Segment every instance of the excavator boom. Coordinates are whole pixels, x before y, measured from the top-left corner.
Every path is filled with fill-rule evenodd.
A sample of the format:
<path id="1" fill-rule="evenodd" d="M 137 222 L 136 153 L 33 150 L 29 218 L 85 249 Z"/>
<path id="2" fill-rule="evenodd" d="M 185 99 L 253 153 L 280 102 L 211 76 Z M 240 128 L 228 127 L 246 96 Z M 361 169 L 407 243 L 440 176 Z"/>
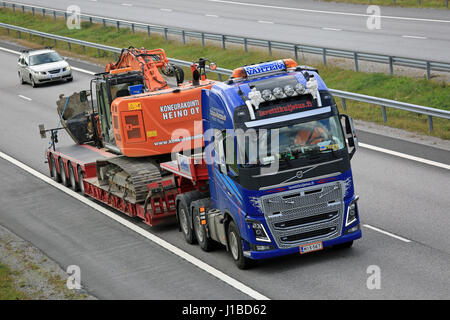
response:
<path id="1" fill-rule="evenodd" d="M 169 62 L 163 49 L 154 49 L 150 50 L 142 48 L 140 50 L 133 47 L 129 47 L 128 49 L 123 49 L 117 62 L 108 64 L 105 69 L 105 72 L 114 73 L 114 70 L 119 71 L 126 69 L 130 71 L 141 71 L 144 77 L 144 83 L 148 91 L 155 91 L 169 88 L 167 83 L 159 71 L 160 69 L 164 74 L 170 67 Z"/>

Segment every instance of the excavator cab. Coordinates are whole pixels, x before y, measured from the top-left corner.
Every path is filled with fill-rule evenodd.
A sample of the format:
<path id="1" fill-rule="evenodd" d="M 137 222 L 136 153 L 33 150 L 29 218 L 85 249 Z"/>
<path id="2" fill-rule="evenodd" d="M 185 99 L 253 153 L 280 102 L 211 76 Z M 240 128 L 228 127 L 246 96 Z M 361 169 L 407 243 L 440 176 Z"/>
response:
<path id="1" fill-rule="evenodd" d="M 129 96 L 133 94 L 143 93 L 144 79 L 141 73 L 137 71 L 129 71 L 126 69 L 121 72 L 117 72 L 121 69 L 117 69 L 112 72 L 97 74 L 95 79 L 92 80 L 91 91 L 95 88 L 95 94 L 96 108 L 92 106 L 93 111 L 97 110 L 98 114 L 99 128 L 99 134 L 104 146 L 113 150 L 117 149 L 113 129 L 113 117 L 111 111 L 111 105 L 114 100 L 119 97 Z"/>

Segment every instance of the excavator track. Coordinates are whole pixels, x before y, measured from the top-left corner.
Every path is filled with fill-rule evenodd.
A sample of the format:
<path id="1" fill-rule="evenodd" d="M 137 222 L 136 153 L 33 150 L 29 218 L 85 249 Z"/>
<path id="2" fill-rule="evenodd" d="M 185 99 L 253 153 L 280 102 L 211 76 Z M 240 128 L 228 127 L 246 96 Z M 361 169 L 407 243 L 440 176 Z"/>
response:
<path id="1" fill-rule="evenodd" d="M 140 158 L 130 158 L 123 156 L 118 156 L 116 157 L 97 161 L 97 174 L 98 180 L 101 186 L 108 186 L 109 191 L 115 193 L 115 194 L 122 193 L 124 198 L 133 203 L 144 203 L 149 191 L 148 184 L 161 181 L 161 173 L 159 167 L 153 159 L 148 157 Z"/>

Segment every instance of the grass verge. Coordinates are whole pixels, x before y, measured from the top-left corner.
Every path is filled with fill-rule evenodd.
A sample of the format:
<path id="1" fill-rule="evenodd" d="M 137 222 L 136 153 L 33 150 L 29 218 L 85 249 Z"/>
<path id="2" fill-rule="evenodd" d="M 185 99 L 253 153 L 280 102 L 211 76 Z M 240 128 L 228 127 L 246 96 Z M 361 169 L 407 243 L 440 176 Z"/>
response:
<path id="1" fill-rule="evenodd" d="M 448 9 L 446 0 L 421 0 L 419 5 L 419 0 L 359 0 L 321 0 L 319 1 L 335 2 L 348 3 L 370 5 L 393 6 L 407 7 L 424 8 Z"/>
<path id="2" fill-rule="evenodd" d="M 0 300 L 24 300 L 29 298 L 23 293 L 17 290 L 15 286 L 15 281 L 13 277 L 13 273 L 6 265 L 0 264 Z"/>
<path id="3" fill-rule="evenodd" d="M 118 31 L 116 27 L 105 27 L 101 24 L 82 23 L 81 29 L 68 29 L 63 19 L 44 18 L 40 15 L 23 14 L 19 12 L 14 13 L 8 9 L 0 9 L 0 18 L 2 22 L 45 32 L 121 48 L 130 46 L 152 48 L 164 48 L 168 57 L 176 58 L 189 61 L 195 61 L 200 57 L 207 57 L 221 67 L 231 69 L 244 65 L 261 61 L 273 60 L 286 57 L 286 55 L 276 54 L 270 55 L 265 51 L 254 49 L 247 52 L 240 48 L 228 48 L 224 50 L 216 46 L 208 44 L 203 47 L 199 41 L 189 41 L 186 45 L 175 39 L 166 41 L 161 35 L 152 33 L 150 38 L 143 32 L 132 33 L 130 29 L 122 28 Z M 315 65 L 329 88 L 364 94 L 446 110 L 450 110 L 450 85 L 446 83 L 413 78 L 375 73 L 356 72 L 331 66 Z M 346 113 L 357 119 L 369 121 L 415 132 L 429 135 L 427 117 L 422 115 L 387 108 L 387 123 L 383 123 L 381 107 L 362 103 L 347 101 Z M 21 41 L 36 46 L 50 45 L 65 55 L 87 58 L 92 61 L 102 64 L 112 61 L 114 57 L 112 53 L 100 52 L 94 49 L 73 45 L 69 48 L 66 43 L 54 43 L 50 40 L 42 40 L 41 38 L 22 34 Z M 432 135 L 444 139 L 450 139 L 450 124 L 448 120 L 433 118 L 434 130 Z M 0 35 L 18 39 L 18 33 L 1 29 Z"/>
<path id="4" fill-rule="evenodd" d="M 50 259 L 42 252 L 31 244 L 20 238 L 5 228 L 0 225 L 0 300 L 77 300 L 96 299 L 89 295 L 84 289 L 78 290 L 71 290 L 67 288 L 67 278 L 68 276 L 58 264 Z"/>

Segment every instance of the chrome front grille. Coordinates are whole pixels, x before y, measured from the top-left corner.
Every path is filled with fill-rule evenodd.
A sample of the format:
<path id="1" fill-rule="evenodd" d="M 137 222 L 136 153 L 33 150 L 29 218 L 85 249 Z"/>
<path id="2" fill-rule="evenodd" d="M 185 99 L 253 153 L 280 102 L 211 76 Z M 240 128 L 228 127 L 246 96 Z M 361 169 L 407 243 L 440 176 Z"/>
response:
<path id="1" fill-rule="evenodd" d="M 277 244 L 281 248 L 287 248 L 297 246 L 309 242 L 322 240 L 322 241 L 334 239 L 341 234 L 344 213 L 343 193 L 344 187 L 341 181 L 333 183 L 293 190 L 265 196 L 260 199 L 262 208 L 269 228 Z"/>
<path id="2" fill-rule="evenodd" d="M 60 69 L 56 69 L 54 70 L 50 70 L 49 73 L 52 74 L 56 74 L 60 72 Z"/>

